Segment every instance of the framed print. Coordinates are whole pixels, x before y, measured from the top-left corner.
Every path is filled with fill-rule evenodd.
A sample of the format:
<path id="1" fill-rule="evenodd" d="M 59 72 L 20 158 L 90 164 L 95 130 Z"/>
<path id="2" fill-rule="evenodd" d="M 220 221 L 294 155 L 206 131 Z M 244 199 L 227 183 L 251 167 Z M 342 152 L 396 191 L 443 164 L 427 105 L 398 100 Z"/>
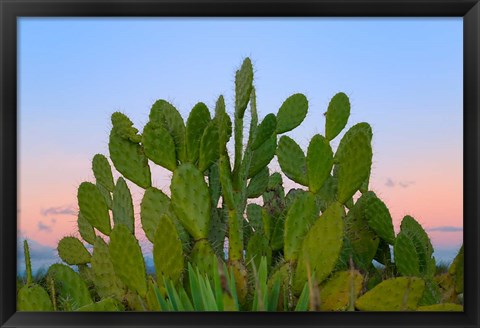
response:
<path id="1" fill-rule="evenodd" d="M 93 1 L 0 1 L 1 31 L 1 198 L 0 327 L 73 326 L 82 327 L 239 326 L 316 326 L 320 327 L 405 326 L 479 327 L 478 300 L 479 225 L 478 219 L 480 4 L 476 1 L 342 1 Z"/>

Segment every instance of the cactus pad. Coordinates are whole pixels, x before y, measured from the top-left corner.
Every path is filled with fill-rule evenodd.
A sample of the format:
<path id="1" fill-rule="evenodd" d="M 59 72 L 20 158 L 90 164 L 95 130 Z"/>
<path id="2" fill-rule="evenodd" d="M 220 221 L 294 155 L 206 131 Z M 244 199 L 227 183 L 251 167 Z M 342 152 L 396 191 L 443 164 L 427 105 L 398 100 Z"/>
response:
<path id="1" fill-rule="evenodd" d="M 172 221 L 167 215 L 163 215 L 160 219 L 159 226 L 156 232 L 153 250 L 153 256 L 157 277 L 158 284 L 163 286 L 163 278 L 169 279 L 175 282 L 179 282 L 184 266 L 184 260 L 182 248 L 182 243 L 179 237 L 175 226 Z"/>
<path id="2" fill-rule="evenodd" d="M 276 134 L 272 134 L 265 142 L 254 151 L 253 151 L 250 165 L 248 173 L 248 178 L 252 178 L 257 174 L 265 167 L 268 165 L 275 155 L 277 147 L 277 141 Z"/>
<path id="3" fill-rule="evenodd" d="M 90 262 L 91 255 L 85 247 L 80 240 L 74 237 L 63 237 L 59 242 L 57 247 L 58 253 L 61 259 L 68 264 L 73 265 L 85 264 Z"/>
<path id="4" fill-rule="evenodd" d="M 303 151 L 300 147 L 294 140 L 287 136 L 282 136 L 279 141 L 276 154 L 281 168 L 283 173 L 292 180 L 298 183 L 303 185 L 308 186 L 307 165 L 307 161 Z"/>
<path id="5" fill-rule="evenodd" d="M 308 99 L 302 94 L 298 93 L 293 95 L 286 99 L 279 109 L 277 115 L 277 125 L 276 130 L 277 134 L 284 133 L 292 130 L 301 124 L 305 118 L 307 114 L 308 108 Z"/>
<path id="6" fill-rule="evenodd" d="M 174 140 L 170 133 L 160 124 L 152 122 L 150 122 L 145 125 L 142 136 L 142 142 L 146 156 L 155 163 L 171 171 L 174 171 L 177 165 L 176 150 Z"/>
<path id="7" fill-rule="evenodd" d="M 367 177 L 369 176 L 372 162 L 372 151 L 371 142 L 372 134 L 370 126 L 366 123 L 359 123 L 349 129 L 341 140 L 334 159 L 338 166 L 338 184 L 337 199 L 340 203 L 344 203 L 350 199 L 360 187 Z"/>
<path id="8" fill-rule="evenodd" d="M 50 298 L 47 292 L 40 286 L 36 284 L 24 285 L 18 292 L 17 297 L 17 311 L 53 311 L 53 306 Z"/>
<path id="9" fill-rule="evenodd" d="M 343 93 L 337 93 L 331 100 L 328 107 L 326 114 L 326 138 L 329 140 L 333 140 L 343 129 L 346 125 L 350 114 L 350 103 L 348 97 Z"/>
<path id="10" fill-rule="evenodd" d="M 366 293 L 356 300 L 355 307 L 362 311 L 410 311 L 415 310 L 424 290 L 425 283 L 422 279 L 415 277 L 400 277 L 388 279 L 382 282 Z"/>
<path id="11" fill-rule="evenodd" d="M 120 301 L 125 293 L 125 286 L 115 273 L 108 246 L 102 238 L 97 237 L 94 246 L 91 262 L 91 266 L 93 274 L 92 279 L 98 294 L 101 298 L 114 297 Z"/>
<path id="12" fill-rule="evenodd" d="M 301 292 L 308 277 L 307 272 L 307 266 L 310 266 L 310 272 L 316 272 L 315 278 L 318 282 L 322 282 L 333 270 L 340 254 L 343 242 L 344 229 L 342 215 L 343 217 L 343 209 L 339 203 L 334 203 L 320 216 L 312 226 L 304 238 L 300 252 L 294 278 L 293 290 L 297 295 Z"/>
<path id="13" fill-rule="evenodd" d="M 200 144 L 199 156 L 198 167 L 201 172 L 205 171 L 207 169 L 214 163 L 218 160 L 219 156 L 219 151 L 220 147 L 219 142 L 219 134 L 216 120 L 212 120 L 207 126 L 201 137 Z"/>
<path id="14" fill-rule="evenodd" d="M 80 211 L 85 218 L 93 226 L 103 233 L 109 236 L 111 229 L 110 222 L 110 218 L 107 206 L 103 197 L 101 193 L 95 185 L 88 182 L 84 182 L 79 185 L 77 196 Z"/>
<path id="15" fill-rule="evenodd" d="M 250 99 L 250 95 L 252 91 L 253 87 L 252 83 L 253 81 L 253 69 L 251 61 L 248 57 L 243 62 L 241 68 L 236 71 L 235 82 L 235 95 L 236 93 L 235 102 L 235 116 L 242 119 L 248 103 Z"/>
<path id="16" fill-rule="evenodd" d="M 194 163 L 198 160 L 199 152 L 200 140 L 207 126 L 211 120 L 210 113 L 206 105 L 200 102 L 195 105 L 191 111 L 187 121 L 186 128 L 186 137 L 185 139 L 187 156 L 187 160 L 192 163 Z"/>
<path id="17" fill-rule="evenodd" d="M 57 293 L 63 298 L 71 300 L 72 309 L 74 310 L 85 305 L 92 303 L 92 300 L 86 284 L 79 275 L 68 266 L 61 264 L 53 264 L 49 269 L 47 275 L 54 281 Z"/>
<path id="18" fill-rule="evenodd" d="M 115 226 L 111 233 L 110 240 L 109 250 L 115 273 L 125 285 L 132 290 L 137 292 L 140 296 L 145 297 L 147 289 L 145 264 L 142 252 L 138 241 L 128 228 L 125 225 L 121 224 Z M 128 257 L 124 255 L 128 253 Z"/>
<path id="19" fill-rule="evenodd" d="M 95 232 L 93 227 L 85 217 L 79 211 L 77 220 L 78 230 L 82 239 L 92 245 L 94 244 L 96 236 Z"/>
<path id="20" fill-rule="evenodd" d="M 253 151 L 254 150 L 256 149 L 260 146 L 274 134 L 276 129 L 276 117 L 273 113 L 269 113 L 271 114 L 266 115 L 262 122 L 258 125 L 255 137 L 251 146 Z"/>
<path id="21" fill-rule="evenodd" d="M 440 304 L 431 305 L 425 306 L 421 306 L 416 309 L 418 311 L 439 312 L 463 312 L 464 310 L 462 305 L 451 303 L 442 303 Z"/>
<path id="22" fill-rule="evenodd" d="M 386 205 L 377 196 L 369 198 L 365 208 L 365 216 L 368 222 L 369 227 L 371 227 L 376 233 L 380 237 L 387 242 L 392 245 L 394 244 L 395 236 L 392 220 L 390 213 Z"/>
<path id="23" fill-rule="evenodd" d="M 407 276 L 420 276 L 420 264 L 419 255 L 416 250 L 415 245 L 411 237 L 405 233 L 401 231 L 397 236 L 395 242 L 394 249 L 395 263 L 398 270 L 402 275 Z"/>
<path id="24" fill-rule="evenodd" d="M 287 261 L 296 261 L 303 241 L 310 228 L 318 217 L 318 212 L 316 208 L 315 199 L 314 195 L 308 192 L 301 195 L 294 200 L 286 215 L 284 234 L 285 241 L 284 242 L 284 256 Z"/>
<path id="25" fill-rule="evenodd" d="M 117 181 L 113 194 L 112 214 L 114 223 L 115 225 L 119 224 L 123 224 L 134 234 L 134 215 L 133 204 L 131 194 L 129 189 L 124 179 L 121 176 Z"/>
<path id="26" fill-rule="evenodd" d="M 306 162 L 307 166 L 308 184 L 310 191 L 317 193 L 321 188 L 325 181 L 330 175 L 333 165 L 333 152 L 327 139 L 317 133 L 311 140 L 307 152 Z"/>
<path id="27" fill-rule="evenodd" d="M 353 306 L 353 305 L 363 286 L 363 276 L 357 270 L 351 270 L 347 271 L 341 271 L 336 273 L 320 287 L 320 311 L 344 311 Z"/>
<path id="28" fill-rule="evenodd" d="M 181 165 L 174 172 L 171 184 L 172 206 L 178 218 L 187 231 L 192 235 L 195 240 L 207 238 L 208 234 L 208 230 L 211 213 L 210 198 L 208 187 L 201 172 L 191 164 L 186 163 Z"/>
<path id="29" fill-rule="evenodd" d="M 86 305 L 77 309 L 76 311 L 83 312 L 110 312 L 121 311 L 123 310 L 123 306 L 120 302 L 115 299 L 111 298 L 107 298 L 103 299 L 98 302 Z"/>
<path id="30" fill-rule="evenodd" d="M 269 175 L 269 170 L 267 166 L 265 166 L 262 170 L 253 177 L 250 180 L 247 187 L 247 197 L 250 198 L 256 198 L 261 196 L 265 191 L 268 185 Z"/>
<path id="31" fill-rule="evenodd" d="M 160 219 L 162 215 L 169 212 L 170 204 L 170 199 L 160 190 L 153 187 L 149 187 L 145 192 L 141 204 L 141 219 L 142 227 L 145 232 L 146 236 L 153 244 L 154 238 Z"/>
<path id="32" fill-rule="evenodd" d="M 113 177 L 110 164 L 105 156 L 100 154 L 96 154 L 93 158 L 92 163 L 92 169 L 97 183 L 101 184 L 105 188 L 110 192 L 113 192 L 114 184 Z"/>

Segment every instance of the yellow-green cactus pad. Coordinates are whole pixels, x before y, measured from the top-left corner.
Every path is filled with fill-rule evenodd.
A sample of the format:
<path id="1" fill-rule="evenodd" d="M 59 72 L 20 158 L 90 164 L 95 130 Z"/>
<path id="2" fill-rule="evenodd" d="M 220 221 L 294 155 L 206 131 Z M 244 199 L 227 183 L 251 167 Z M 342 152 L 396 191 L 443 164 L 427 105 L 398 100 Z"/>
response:
<path id="1" fill-rule="evenodd" d="M 131 194 L 129 189 L 124 179 L 121 176 L 117 181 L 113 194 L 112 214 L 114 223 L 116 225 L 123 224 L 134 234 L 134 215 L 133 204 Z"/>
<path id="2" fill-rule="evenodd" d="M 107 205 L 102 195 L 96 186 L 89 182 L 84 182 L 79 185 L 77 195 L 78 203 L 80 211 L 85 218 L 93 226 L 103 233 L 109 235 L 111 230 L 110 221 L 110 217 Z"/>
<path id="3" fill-rule="evenodd" d="M 98 302 L 87 305 L 84 306 L 77 309 L 76 311 L 83 312 L 110 312 L 123 311 L 124 309 L 123 305 L 117 300 L 112 298 L 107 298 L 103 299 Z"/>
<path id="4" fill-rule="evenodd" d="M 50 298 L 47 292 L 40 286 L 36 284 L 24 285 L 18 292 L 17 297 L 17 311 L 53 311 L 53 306 Z"/>
<path id="5" fill-rule="evenodd" d="M 182 248 L 182 243 L 179 237 L 175 226 L 170 218 L 164 214 L 160 219 L 159 226 L 156 232 L 153 250 L 153 256 L 157 277 L 158 284 L 163 286 L 163 278 L 169 279 L 175 282 L 179 281 L 184 268 L 184 258 Z"/>
<path id="6" fill-rule="evenodd" d="M 142 142 L 146 156 L 155 163 L 171 171 L 174 171 L 177 165 L 176 149 L 173 137 L 171 135 L 163 126 L 153 122 L 148 122 L 144 128 L 142 136 Z"/>
<path id="7" fill-rule="evenodd" d="M 92 161 L 92 169 L 97 183 L 101 184 L 105 188 L 110 192 L 113 192 L 114 184 L 113 177 L 110 164 L 105 156 L 100 154 L 96 154 Z"/>
<path id="8" fill-rule="evenodd" d="M 421 306 L 417 308 L 417 311 L 421 311 L 426 312 L 424 311 L 433 312 L 463 312 L 464 310 L 462 305 L 451 303 L 443 303 L 439 304 L 425 306 Z"/>
<path id="9" fill-rule="evenodd" d="M 177 109 L 171 104 L 164 100 L 157 100 L 152 106 L 149 116 L 150 122 L 163 127 L 169 132 L 173 139 L 175 144 L 176 154 L 176 158 L 182 162 L 186 162 L 185 130 L 185 125 L 183 119 Z"/>
<path id="10" fill-rule="evenodd" d="M 250 95 L 252 91 L 253 87 L 253 69 L 251 61 L 247 56 L 243 62 L 240 69 L 236 71 L 235 82 L 235 116 L 242 120 L 247 106 L 250 99 Z"/>
<path id="11" fill-rule="evenodd" d="M 219 96 L 219 97 L 216 103 L 215 110 L 215 118 L 217 122 L 218 127 L 219 139 L 219 148 L 220 154 L 226 154 L 226 145 L 230 138 L 232 134 L 232 123 L 230 118 L 226 112 L 225 107 L 225 102 L 223 96 Z"/>
<path id="12" fill-rule="evenodd" d="M 171 189 L 172 205 L 174 212 L 184 227 L 192 236 L 196 240 L 208 237 L 208 230 L 211 213 L 210 197 L 208 188 L 203 175 L 196 167 L 189 163 L 185 163 L 178 167 L 174 172 L 170 188 Z"/>
<path id="13" fill-rule="evenodd" d="M 68 266 L 61 264 L 53 264 L 49 269 L 47 275 L 54 281 L 57 294 L 63 298 L 71 300 L 72 311 L 73 310 L 93 302 L 87 286 L 80 276 Z"/>
<path id="14" fill-rule="evenodd" d="M 276 117 L 273 113 L 269 113 L 271 114 L 266 115 L 264 119 L 262 121 L 258 126 L 256 132 L 255 137 L 251 145 L 252 150 L 256 149 L 260 146 L 274 134 L 276 129 Z"/>
<path id="15" fill-rule="evenodd" d="M 259 233 L 254 233 L 249 240 L 248 245 L 246 251 L 246 263 L 250 265 L 255 265 L 256 268 L 259 268 L 262 256 L 265 256 L 267 261 L 267 266 L 270 267 L 272 259 L 272 250 L 269 245 L 268 241 L 263 234 Z"/>
<path id="16" fill-rule="evenodd" d="M 339 203 L 334 203 L 320 216 L 312 226 L 306 235 L 302 244 L 294 277 L 293 290 L 297 295 L 301 292 L 308 277 L 307 266 L 309 266 L 311 274 L 316 273 L 315 278 L 320 283 L 332 272 L 339 257 L 343 242 L 344 229 L 343 218 L 344 211 L 342 207 Z"/>
<path id="17" fill-rule="evenodd" d="M 191 111 L 188 118 L 186 126 L 186 138 L 185 140 L 186 144 L 187 160 L 191 163 L 196 163 L 199 153 L 200 140 L 207 126 L 211 120 L 210 113 L 206 105 L 200 102 L 195 105 Z"/>
<path id="18" fill-rule="evenodd" d="M 289 178 L 294 181 L 305 186 L 308 186 L 307 161 L 304 153 L 298 144 L 294 140 L 287 136 L 282 136 L 279 141 L 276 153 L 279 163 L 283 173 Z"/>
<path id="19" fill-rule="evenodd" d="M 359 123 L 350 128 L 345 134 L 341 140 L 336 153 L 334 160 L 338 168 L 337 200 L 343 204 L 351 198 L 370 174 L 372 159 L 372 149 L 371 144 L 372 132 L 369 123 Z"/>
<path id="20" fill-rule="evenodd" d="M 207 126 L 203 132 L 200 142 L 199 158 L 198 163 L 198 167 L 201 172 L 205 171 L 213 164 L 218 160 L 219 156 L 219 148 L 220 150 L 219 141 L 219 134 L 217 124 L 217 120 L 212 120 Z"/>
<path id="21" fill-rule="evenodd" d="M 292 203 L 286 215 L 284 234 L 284 256 L 286 261 L 296 261 L 303 241 L 307 233 L 315 221 L 318 217 L 318 213 L 315 202 L 315 197 L 312 193 L 306 192 L 306 193 L 299 195 Z"/>
<path id="22" fill-rule="evenodd" d="M 85 247 L 80 240 L 74 237 L 63 237 L 59 242 L 57 248 L 58 253 L 61 259 L 68 264 L 73 265 L 77 265 L 89 263 L 91 259 L 91 255 Z"/>
<path id="23" fill-rule="evenodd" d="M 342 271 L 336 273 L 320 287 L 320 311 L 344 311 L 348 309 L 352 306 L 353 308 L 354 303 L 358 296 L 363 286 L 363 277 L 360 272 L 354 270 Z"/>
<path id="24" fill-rule="evenodd" d="M 190 263 L 198 268 L 202 275 L 207 274 L 212 277 L 213 269 L 214 269 L 212 261 L 206 259 L 211 259 L 216 255 L 212 247 L 208 241 L 203 239 L 195 242 L 194 246 L 191 251 L 190 256 Z"/>
<path id="25" fill-rule="evenodd" d="M 423 294 L 425 282 L 421 278 L 413 277 L 398 277 L 385 280 L 356 300 L 355 307 L 362 311 L 412 311 L 416 310 L 419 301 Z"/>
<path id="26" fill-rule="evenodd" d="M 402 230 L 397 236 L 395 241 L 394 250 L 395 265 L 400 273 L 405 276 L 420 276 L 420 264 L 419 255 L 416 250 L 415 245 L 411 237 L 404 232 Z"/>
<path id="27" fill-rule="evenodd" d="M 327 139 L 318 134 L 311 138 L 307 152 L 306 164 L 307 164 L 308 185 L 311 192 L 316 193 L 320 190 L 326 180 L 330 175 L 333 165 L 333 152 Z"/>
<path id="28" fill-rule="evenodd" d="M 109 250 L 115 273 L 126 286 L 130 289 L 137 292 L 140 296 L 145 297 L 147 289 L 146 276 L 146 268 L 142 252 L 138 241 L 128 228 L 125 225 L 121 224 L 115 226 L 111 233 L 110 240 Z"/>
<path id="29" fill-rule="evenodd" d="M 329 140 L 333 140 L 343 129 L 346 125 L 350 114 L 350 103 L 347 95 L 340 92 L 335 95 L 331 100 L 328 107 L 326 114 L 326 138 Z"/>
<path id="30" fill-rule="evenodd" d="M 115 273 L 108 246 L 102 238 L 97 237 L 94 246 L 91 262 L 91 266 L 93 274 L 92 279 L 98 294 L 101 298 L 113 297 L 119 300 L 121 300 L 126 291 L 125 290 L 125 286 Z"/>
<path id="31" fill-rule="evenodd" d="M 277 115 L 277 125 L 276 130 L 277 134 L 284 133 L 292 130 L 301 124 L 305 118 L 308 110 L 308 102 L 307 98 L 302 94 L 298 93 L 293 95 L 286 99 L 279 109 Z"/>
<path id="32" fill-rule="evenodd" d="M 82 239 L 92 245 L 94 244 L 96 236 L 95 232 L 93 227 L 89 222 L 82 214 L 83 213 L 79 212 L 77 220 L 78 230 Z"/>

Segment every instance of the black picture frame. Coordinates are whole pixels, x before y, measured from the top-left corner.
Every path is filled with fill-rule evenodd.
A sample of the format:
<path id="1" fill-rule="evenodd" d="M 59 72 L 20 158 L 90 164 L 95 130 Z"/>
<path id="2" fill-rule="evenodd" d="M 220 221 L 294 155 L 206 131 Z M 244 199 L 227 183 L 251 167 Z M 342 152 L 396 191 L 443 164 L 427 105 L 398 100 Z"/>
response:
<path id="1" fill-rule="evenodd" d="M 1 65 L 0 100 L 0 142 L 1 146 L 0 169 L 0 327 L 129 327 L 226 326 L 230 327 L 255 326 L 274 326 L 363 327 L 404 326 L 415 327 L 478 327 L 480 321 L 479 290 L 479 273 L 478 269 L 480 244 L 478 193 L 480 178 L 479 172 L 480 106 L 480 5 L 477 0 L 260 0 L 102 0 L 95 1 L 65 0 L 0 0 L 0 55 Z M 436 16 L 463 17 L 464 63 L 464 217 L 465 271 L 465 311 L 461 313 L 223 313 L 40 313 L 16 312 L 15 288 L 17 249 L 17 110 L 17 17 L 82 16 L 151 16 L 209 16 L 213 17 L 256 16 L 295 16 L 392 17 L 396 16 L 419 17 L 432 17 Z"/>

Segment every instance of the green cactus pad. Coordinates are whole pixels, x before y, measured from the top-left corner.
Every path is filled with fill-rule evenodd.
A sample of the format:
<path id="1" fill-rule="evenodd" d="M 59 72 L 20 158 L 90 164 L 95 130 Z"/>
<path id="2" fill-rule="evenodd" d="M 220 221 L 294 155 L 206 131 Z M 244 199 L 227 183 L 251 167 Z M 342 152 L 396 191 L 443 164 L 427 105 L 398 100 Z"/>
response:
<path id="1" fill-rule="evenodd" d="M 129 189 L 124 179 L 121 176 L 117 181 L 113 194 L 113 199 L 112 212 L 113 220 L 115 225 L 123 224 L 134 234 L 134 215 L 133 204 L 131 194 Z"/>
<path id="2" fill-rule="evenodd" d="M 376 253 L 380 242 L 379 238 L 369 226 L 365 214 L 366 210 L 366 206 L 369 202 L 370 197 L 371 198 L 375 196 L 371 191 L 362 195 L 357 201 L 354 206 L 349 212 L 345 219 L 345 229 L 347 238 L 349 239 L 350 245 L 354 254 L 347 254 L 349 255 L 353 255 L 362 269 L 367 269 L 369 268 Z"/>
<path id="3" fill-rule="evenodd" d="M 416 250 L 415 245 L 411 237 L 402 231 L 397 235 L 395 242 L 394 249 L 394 254 L 395 262 L 397 269 L 402 275 L 407 276 L 420 276 L 420 263 L 419 256 Z"/>
<path id="4" fill-rule="evenodd" d="M 249 169 L 248 172 L 248 178 L 252 178 L 257 174 L 265 167 L 268 165 L 275 155 L 277 147 L 277 141 L 276 134 L 272 134 L 265 142 L 254 151 L 253 151 Z"/>
<path id="5" fill-rule="evenodd" d="M 112 196 L 110 192 L 101 184 L 97 182 L 96 185 L 98 189 L 102 195 L 104 199 L 108 209 L 112 209 Z"/>
<path id="6" fill-rule="evenodd" d="M 202 275 L 207 274 L 212 277 L 213 269 L 213 262 L 205 259 L 211 259 L 216 255 L 212 247 L 208 241 L 204 239 L 195 242 L 190 254 L 190 258 L 189 261 L 192 265 L 197 267 Z"/>
<path id="7" fill-rule="evenodd" d="M 464 249 L 463 245 L 462 245 L 459 251 L 449 268 L 448 272 L 453 278 L 455 282 L 455 291 L 459 294 L 464 292 Z"/>
<path id="8" fill-rule="evenodd" d="M 170 204 L 170 199 L 160 190 L 153 187 L 149 187 L 145 192 L 141 204 L 141 219 L 142 227 L 145 232 L 147 238 L 153 243 L 154 241 L 155 233 L 158 227 L 159 222 L 162 215 L 169 212 Z"/>
<path id="9" fill-rule="evenodd" d="M 96 236 L 95 232 L 93 227 L 89 222 L 82 214 L 83 213 L 79 212 L 77 220 L 78 230 L 82 239 L 92 245 L 94 244 Z"/>
<path id="10" fill-rule="evenodd" d="M 353 305 L 363 286 L 363 276 L 357 270 L 351 270 L 347 271 L 343 271 L 337 272 L 327 281 L 320 287 L 320 311 L 345 311 Z"/>
<path id="11" fill-rule="evenodd" d="M 272 232 L 270 238 L 270 245 L 273 251 L 277 251 L 283 249 L 284 247 L 284 237 L 285 221 L 286 217 L 283 213 L 277 217 L 273 222 L 274 223 Z"/>
<path id="12" fill-rule="evenodd" d="M 323 211 L 332 203 L 336 200 L 336 198 L 338 182 L 337 178 L 334 176 L 329 176 L 324 183 L 324 184 L 321 189 L 320 189 L 316 195 L 317 197 L 317 202 L 319 207 L 321 211 Z"/>
<path id="13" fill-rule="evenodd" d="M 89 182 L 84 182 L 79 185 L 77 196 L 80 211 L 84 217 L 93 226 L 103 233 L 109 235 L 111 230 L 110 221 L 110 217 L 106 203 L 101 193 L 95 185 Z"/>
<path id="14" fill-rule="evenodd" d="M 423 293 L 425 283 L 422 279 L 415 277 L 399 277 L 385 280 L 356 300 L 355 307 L 362 311 L 411 311 L 415 310 L 420 299 Z"/>
<path id="15" fill-rule="evenodd" d="M 113 124 L 112 130 L 115 134 L 123 139 L 128 140 L 134 143 L 139 143 L 141 140 L 141 136 L 138 135 L 138 129 L 133 127 L 133 123 L 125 114 L 118 112 L 114 112 L 111 117 L 112 126 Z"/>
<path id="16" fill-rule="evenodd" d="M 224 243 L 226 234 L 227 226 L 227 221 L 224 209 L 220 208 L 212 208 L 212 216 L 210 221 L 209 234 L 208 239 L 212 246 L 218 256 L 223 257 L 224 255 Z"/>
<path id="17" fill-rule="evenodd" d="M 126 291 L 125 290 L 125 286 L 115 273 L 108 245 L 105 242 L 101 237 L 97 237 L 94 246 L 91 262 L 91 266 L 93 274 L 92 279 L 98 294 L 101 298 L 113 297 L 119 300 L 121 300 Z"/>
<path id="18" fill-rule="evenodd" d="M 350 103 L 347 95 L 340 92 L 335 95 L 331 100 L 328 107 L 326 114 L 326 138 L 329 140 L 333 140 L 343 129 L 346 125 L 350 114 Z"/>
<path id="19" fill-rule="evenodd" d="M 68 266 L 61 264 L 53 264 L 49 269 L 47 275 L 54 281 L 56 290 L 59 296 L 65 299 L 71 299 L 72 310 L 73 310 L 93 302 L 92 300 L 87 286 L 80 276 Z"/>
<path id="20" fill-rule="evenodd" d="M 379 198 L 375 196 L 368 199 L 365 210 L 365 216 L 369 226 L 375 231 L 377 235 L 390 244 L 393 245 L 395 240 L 395 235 L 391 216 L 389 211 L 386 205 Z"/>
<path id="21" fill-rule="evenodd" d="M 247 187 L 247 197 L 250 198 L 256 198 L 261 196 L 265 191 L 268 185 L 269 175 L 269 170 L 267 166 L 266 166 L 258 173 L 253 177 L 250 180 Z"/>
<path id="22" fill-rule="evenodd" d="M 206 105 L 200 102 L 195 105 L 191 111 L 188 118 L 186 126 L 186 137 L 185 139 L 187 156 L 187 160 L 192 163 L 194 163 L 198 160 L 199 152 L 200 140 L 207 126 L 211 120 L 210 113 Z"/>
<path id="23" fill-rule="evenodd" d="M 103 299 L 98 302 L 87 305 L 84 306 L 77 309 L 76 311 L 83 312 L 110 312 L 123 311 L 124 309 L 123 305 L 117 300 L 112 298 L 107 298 Z"/>
<path id="24" fill-rule="evenodd" d="M 315 279 L 320 283 L 332 272 L 339 257 L 343 242 L 344 227 L 342 218 L 344 211 L 339 203 L 334 203 L 317 219 L 304 238 L 300 252 L 294 278 L 293 291 L 298 295 L 302 290 L 307 279 L 307 264 L 310 268 L 310 273 L 316 272 Z"/>
<path id="25" fill-rule="evenodd" d="M 128 228 L 125 225 L 121 224 L 115 226 L 111 233 L 110 240 L 109 250 L 115 273 L 126 286 L 130 289 L 137 292 L 140 296 L 145 297 L 147 289 L 145 264 L 142 252 L 138 241 Z M 128 257 L 124 255 L 128 253 Z"/>
<path id="26" fill-rule="evenodd" d="M 215 110 L 215 118 L 217 122 L 219 135 L 219 140 L 220 154 L 224 154 L 226 151 L 226 145 L 230 138 L 232 134 L 232 123 L 230 118 L 226 112 L 225 107 L 225 102 L 223 96 L 219 96 L 219 97 L 216 103 Z"/>
<path id="27" fill-rule="evenodd" d="M 144 151 L 146 156 L 155 163 L 171 171 L 174 171 L 177 165 L 176 150 L 174 140 L 170 133 L 161 125 L 156 122 L 148 122 L 145 126 L 142 135 L 142 143 L 144 147 Z"/>
<path id="28" fill-rule="evenodd" d="M 242 120 L 247 106 L 250 99 L 250 95 L 252 91 L 253 87 L 253 69 L 251 61 L 248 57 L 243 61 L 241 68 L 236 71 L 235 80 L 235 116 Z"/>
<path id="29" fill-rule="evenodd" d="M 248 204 L 246 209 L 247 215 L 248 220 L 250 225 L 257 233 L 261 233 L 265 230 L 263 229 L 262 216 L 262 208 L 260 205 L 253 203 L 249 204 Z"/>
<path id="30" fill-rule="evenodd" d="M 182 162 L 186 161 L 185 131 L 185 125 L 183 120 L 180 114 L 176 108 L 165 100 L 157 100 L 152 106 L 149 116 L 150 121 L 157 125 L 161 126 L 169 132 L 173 139 L 175 144 L 176 154 L 176 158 Z"/>
<path id="31" fill-rule="evenodd" d="M 198 167 L 201 172 L 205 171 L 207 169 L 218 160 L 219 156 L 219 151 L 220 147 L 219 142 L 219 134 L 216 120 L 212 120 L 207 126 L 201 137 L 199 155 Z"/>
<path id="32" fill-rule="evenodd" d="M 292 130 L 301 124 L 305 118 L 307 114 L 308 108 L 308 99 L 302 94 L 298 93 L 293 95 L 286 99 L 279 109 L 277 116 L 277 125 L 276 130 L 277 134 L 285 133 Z"/>
<path id="33" fill-rule="evenodd" d="M 294 140 L 287 136 L 282 136 L 279 141 L 276 154 L 281 168 L 283 173 L 289 178 L 294 181 L 305 186 L 308 186 L 307 164 L 307 160 L 304 153 L 298 144 Z"/>
<path id="34" fill-rule="evenodd" d="M 274 134 L 276 129 L 276 116 L 272 113 L 269 114 L 265 116 L 265 117 L 260 124 L 259 124 L 257 128 L 255 137 L 251 145 L 252 150 L 254 150 L 258 148 Z"/>
<path id="35" fill-rule="evenodd" d="M 438 304 L 425 306 L 421 306 L 416 309 L 417 311 L 421 311 L 426 312 L 424 311 L 433 312 L 463 312 L 464 310 L 463 306 L 458 304 L 450 303 L 441 303 L 443 304 Z"/>
<path id="36" fill-rule="evenodd" d="M 433 247 L 427 234 L 420 224 L 412 217 L 408 215 L 404 217 L 400 226 L 401 231 L 409 237 L 412 241 L 419 259 L 419 270 L 422 277 L 432 278 L 435 273 L 435 259 L 432 257 L 433 253 Z"/>
<path id="37" fill-rule="evenodd" d="M 219 174 L 222 190 L 222 196 L 224 201 L 230 209 L 235 207 L 235 202 L 231 177 L 230 165 L 228 160 L 226 156 L 222 155 L 219 160 Z"/>
<path id="38" fill-rule="evenodd" d="M 308 184 L 309 188 L 313 193 L 317 193 L 321 188 L 326 180 L 330 175 L 333 165 L 333 152 L 327 139 L 317 133 L 311 140 L 307 152 L 306 164 L 307 166 Z"/>
<path id="39" fill-rule="evenodd" d="M 72 265 L 76 265 L 89 263 L 91 259 L 91 255 L 85 247 L 80 240 L 74 237 L 63 237 L 59 242 L 57 248 L 58 253 L 61 259 L 68 264 Z"/>
<path id="40" fill-rule="evenodd" d="M 211 213 L 210 198 L 207 184 L 205 182 L 203 174 L 195 167 L 191 164 L 186 163 L 178 167 L 173 176 L 170 188 L 172 196 L 172 206 L 178 218 L 182 224 L 195 240 L 207 238 L 208 234 L 208 230 Z"/>
<path id="41" fill-rule="evenodd" d="M 417 305 L 421 306 L 425 306 L 437 304 L 441 302 L 442 300 L 442 296 L 441 291 L 439 287 L 435 281 L 429 279 L 425 281 L 425 288 L 422 297 Z"/>
<path id="42" fill-rule="evenodd" d="M 179 282 L 184 266 L 184 258 L 182 248 L 182 243 L 179 237 L 175 226 L 172 221 L 167 215 L 164 215 L 160 218 L 159 227 L 156 232 L 153 250 L 153 256 L 157 277 L 157 281 L 159 285 L 163 285 L 163 278 L 169 279 L 175 282 Z"/>
<path id="43" fill-rule="evenodd" d="M 285 260 L 290 261 L 296 261 L 303 241 L 307 233 L 318 217 L 318 213 L 315 202 L 315 196 L 311 193 L 307 192 L 297 197 L 293 202 L 286 215 L 284 235 L 285 239 L 284 244 L 284 252 Z"/>
<path id="44" fill-rule="evenodd" d="M 53 306 L 50 298 L 47 292 L 40 286 L 36 284 L 24 285 L 18 292 L 17 297 L 17 311 L 53 311 Z"/>
<path id="45" fill-rule="evenodd" d="M 110 164 L 105 156 L 100 154 L 96 154 L 93 158 L 92 163 L 92 169 L 97 183 L 101 184 L 105 188 L 110 192 L 113 192 L 114 184 L 113 177 Z"/>
<path id="46" fill-rule="evenodd" d="M 248 245 L 246 251 L 246 263 L 250 265 L 254 264 L 255 268 L 259 268 L 260 263 L 262 256 L 265 256 L 267 260 L 267 267 L 270 267 L 272 259 L 272 250 L 269 245 L 268 241 L 263 234 L 259 233 L 254 233 L 249 240 Z"/>
<path id="47" fill-rule="evenodd" d="M 338 167 L 338 171 L 337 200 L 343 204 L 351 198 L 370 174 L 372 159 L 372 151 L 371 142 L 372 134 L 370 126 L 366 123 L 359 123 L 349 129 L 341 140 L 334 159 Z"/>
<path id="48" fill-rule="evenodd" d="M 374 259 L 378 262 L 384 265 L 390 264 L 392 261 L 392 257 L 390 247 L 386 241 L 382 240 L 381 239 L 376 253 Z"/>
<path id="49" fill-rule="evenodd" d="M 117 134 L 112 129 L 109 140 L 109 149 L 110 157 L 117 171 L 134 183 L 143 188 L 148 188 L 151 184 L 151 177 L 150 168 L 148 164 L 148 160 L 145 154 L 142 146 L 129 140 L 124 139 Z"/>

